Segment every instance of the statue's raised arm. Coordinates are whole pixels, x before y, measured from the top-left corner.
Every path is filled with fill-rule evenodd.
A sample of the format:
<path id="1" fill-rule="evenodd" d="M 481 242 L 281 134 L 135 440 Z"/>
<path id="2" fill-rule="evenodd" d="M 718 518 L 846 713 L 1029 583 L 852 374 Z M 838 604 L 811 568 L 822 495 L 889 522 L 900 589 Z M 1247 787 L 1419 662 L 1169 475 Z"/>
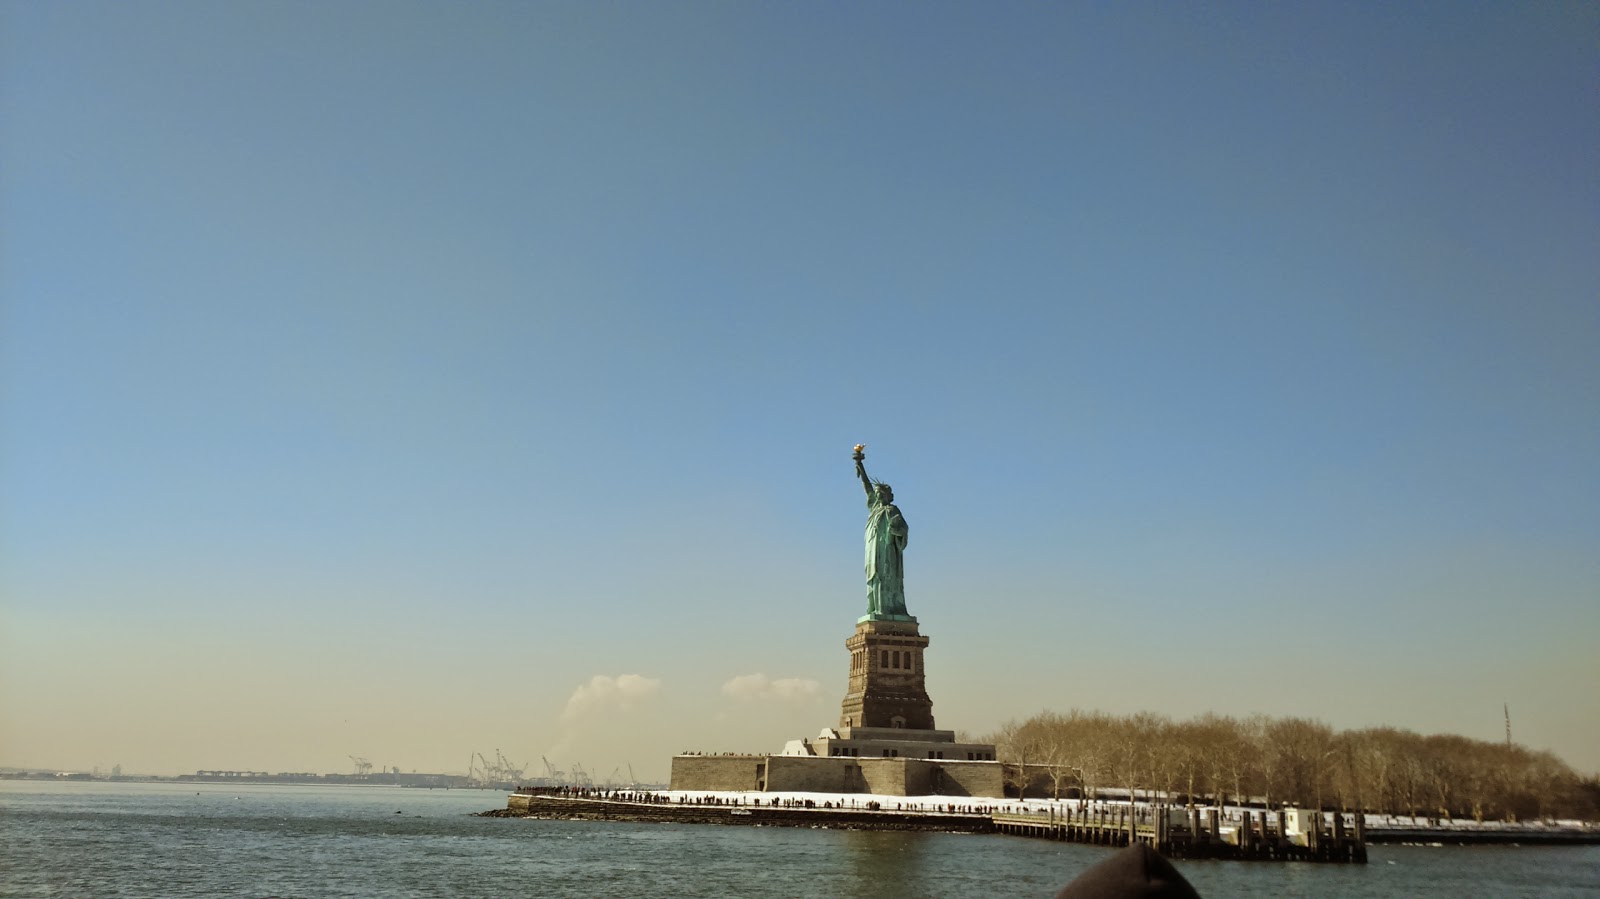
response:
<path id="1" fill-rule="evenodd" d="M 855 461 L 856 472 L 869 499 L 875 496 L 874 487 L 864 468 L 864 445 L 858 444 L 855 448 L 853 457 Z"/>

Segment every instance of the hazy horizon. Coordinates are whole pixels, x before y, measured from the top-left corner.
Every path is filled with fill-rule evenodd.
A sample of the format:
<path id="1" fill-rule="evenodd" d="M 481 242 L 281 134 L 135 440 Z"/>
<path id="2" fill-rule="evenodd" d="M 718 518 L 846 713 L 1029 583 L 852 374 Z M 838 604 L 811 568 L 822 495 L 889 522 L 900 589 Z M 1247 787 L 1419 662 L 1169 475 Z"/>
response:
<path id="1" fill-rule="evenodd" d="M 848 454 L 858 441 L 908 519 L 907 604 L 929 638 L 927 682 L 939 727 L 982 734 L 1045 709 L 1312 716 L 1340 729 L 1384 725 L 1499 741 L 1508 703 L 1516 741 L 1600 773 L 1600 177 L 1594 4 L 1206 5 L 838 4 L 0 3 L 0 764 L 175 774 L 203 769 L 340 772 L 354 755 L 407 771 L 461 771 L 472 753 L 663 780 L 675 751 L 773 751 L 837 722 L 854 620 L 865 611 L 861 537 L 867 509 Z"/>

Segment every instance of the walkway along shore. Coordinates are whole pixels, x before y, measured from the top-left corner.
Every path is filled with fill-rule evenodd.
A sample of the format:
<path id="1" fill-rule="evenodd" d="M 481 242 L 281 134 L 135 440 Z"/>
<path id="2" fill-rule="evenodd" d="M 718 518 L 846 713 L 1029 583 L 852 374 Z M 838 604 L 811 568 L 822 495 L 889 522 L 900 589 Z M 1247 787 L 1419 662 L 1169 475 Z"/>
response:
<path id="1" fill-rule="evenodd" d="M 940 813 L 794 805 L 763 805 L 684 802 L 661 802 L 584 796 L 511 794 L 506 809 L 479 813 L 488 817 L 528 817 L 569 820 L 597 820 L 630 822 L 778 826 L 860 830 L 977 833 L 996 832 L 989 815 Z"/>

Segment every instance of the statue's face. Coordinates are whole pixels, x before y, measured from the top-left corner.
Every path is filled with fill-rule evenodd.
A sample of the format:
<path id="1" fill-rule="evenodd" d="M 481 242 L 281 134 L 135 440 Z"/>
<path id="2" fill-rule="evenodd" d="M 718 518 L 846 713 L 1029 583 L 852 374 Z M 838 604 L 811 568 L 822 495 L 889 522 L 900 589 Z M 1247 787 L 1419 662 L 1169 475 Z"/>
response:
<path id="1" fill-rule="evenodd" d="M 891 488 L 886 485 L 878 485 L 877 490 L 879 498 L 884 502 L 892 502 L 893 498 L 893 493 Z"/>

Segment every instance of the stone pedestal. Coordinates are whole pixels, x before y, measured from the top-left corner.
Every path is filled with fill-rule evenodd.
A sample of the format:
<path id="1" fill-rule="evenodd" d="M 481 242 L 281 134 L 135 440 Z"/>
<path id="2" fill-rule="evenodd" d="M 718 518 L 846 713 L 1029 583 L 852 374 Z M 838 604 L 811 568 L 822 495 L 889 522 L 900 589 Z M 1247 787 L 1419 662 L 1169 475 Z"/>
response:
<path id="1" fill-rule="evenodd" d="M 920 634 L 916 618 L 907 617 L 896 619 L 859 620 L 855 634 L 845 643 L 850 652 L 849 686 L 842 704 L 840 728 L 900 729 L 932 732 L 935 728 L 931 701 L 925 689 L 923 654 L 930 641 Z"/>
<path id="2" fill-rule="evenodd" d="M 992 797 L 1003 796 L 1003 766 L 996 760 L 995 745 L 957 742 L 953 731 L 936 731 L 924 677 L 924 652 L 930 641 L 920 634 L 916 618 L 903 615 L 871 617 L 858 621 L 855 633 L 845 644 L 850 653 L 849 683 L 838 728 L 824 728 L 816 738 L 790 740 L 781 754 L 760 756 L 720 755 L 684 755 L 673 758 L 672 790 L 794 791 Z"/>

